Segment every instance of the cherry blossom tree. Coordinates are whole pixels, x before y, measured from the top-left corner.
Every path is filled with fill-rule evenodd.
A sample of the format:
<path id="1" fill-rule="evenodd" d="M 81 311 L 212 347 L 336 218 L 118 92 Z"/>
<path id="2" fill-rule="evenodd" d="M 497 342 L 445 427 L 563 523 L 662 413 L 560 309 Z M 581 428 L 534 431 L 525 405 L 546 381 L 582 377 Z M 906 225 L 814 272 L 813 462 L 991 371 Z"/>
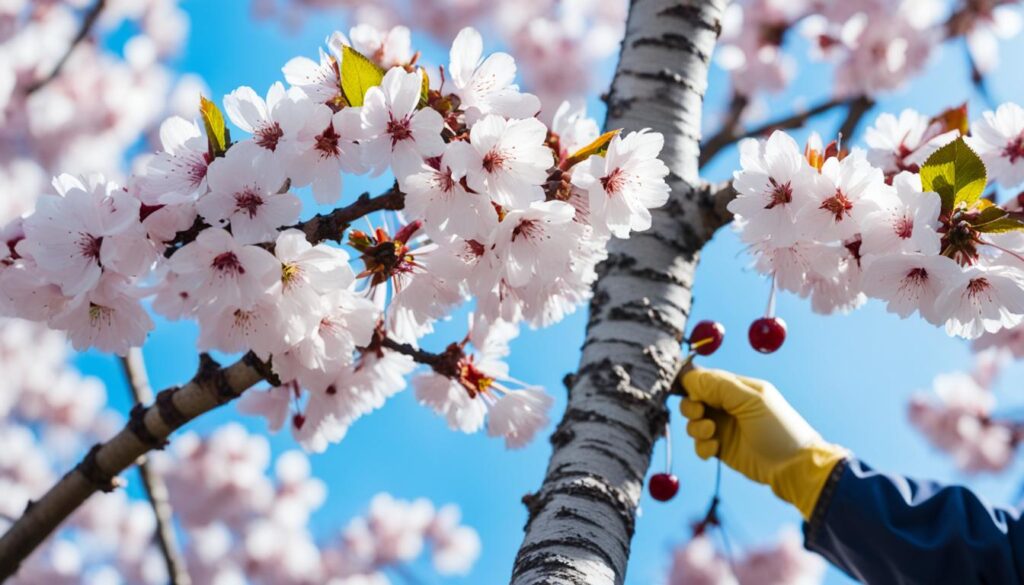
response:
<path id="1" fill-rule="evenodd" d="M 99 3 L 76 18 L 66 5 L 9 9 L 11 74 L 0 86 L 14 151 L 2 167 L 27 198 L 12 205 L 0 241 L 0 305 L 15 335 L 66 336 L 75 349 L 93 348 L 123 356 L 139 403 L 119 429 L 72 429 L 100 442 L 62 478 L 12 465 L 13 483 L 10 526 L 0 538 L 0 577 L 36 580 L 85 562 L 48 537 L 67 519 L 80 532 L 159 533 L 166 574 L 152 568 L 154 551 L 116 541 L 108 548 L 141 577 L 264 582 L 374 582 L 382 568 L 414 559 L 428 541 L 439 573 L 466 571 L 481 546 L 453 509 L 381 497 L 334 542 L 314 542 L 305 521 L 326 495 L 299 452 L 280 456 L 269 478 L 265 439 L 228 425 L 207 438 L 185 433 L 145 470 L 156 525 L 96 526 L 118 518 L 141 525 L 123 497 L 114 513 L 78 523 L 125 470 L 194 418 L 234 400 L 314 453 L 342 440 L 350 426 L 406 388 L 457 432 L 486 432 L 512 448 L 524 446 L 549 424 L 551 395 L 517 376 L 505 361 L 521 328 L 550 326 L 589 301 L 590 319 L 579 370 L 566 378 L 569 403 L 551 438 L 552 456 L 540 489 L 524 498 L 529 516 L 510 582 L 620 584 L 625 578 L 636 513 L 655 442 L 664 434 L 684 340 L 697 352 L 705 341 L 686 334 L 699 251 L 719 228 L 731 223 L 768 282 L 768 309 L 748 333 L 756 350 L 771 353 L 785 341 L 785 322 L 774 313 L 777 290 L 804 297 L 818 313 L 849 313 L 874 297 L 901 317 L 919 316 L 949 335 L 972 339 L 980 351 L 977 372 L 937 378 L 938 400 L 914 399 L 910 421 L 967 470 L 1002 470 L 1019 443 L 1016 426 L 993 418 L 989 389 L 1006 352 L 1017 355 L 1024 312 L 1024 219 L 1018 198 L 1001 196 L 1024 182 L 1024 110 L 1009 102 L 977 115 L 954 103 L 942 112 L 880 112 L 857 143 L 855 139 L 877 96 L 909 83 L 942 44 L 965 39 L 976 89 L 987 97 L 997 38 L 1015 33 L 1018 12 L 1005 0 L 800 1 L 648 0 L 633 2 L 431 2 L 362 4 L 350 1 L 254 2 L 257 15 L 340 5 L 363 22 L 326 40 L 315 59 L 299 56 L 284 64 L 281 80 L 266 88 L 241 87 L 220 99 L 156 75 L 183 35 L 182 16 L 173 2 Z M 817 582 L 822 565 L 802 554 L 792 534 L 730 566 L 705 533 L 718 524 L 714 505 L 673 559 L 670 583 Z M 198 323 L 198 349 L 242 356 L 225 367 L 204 352 L 192 380 L 150 396 L 137 352 L 155 325 L 151 314 Z M 785 39 L 802 35 L 808 56 L 833 62 L 832 99 L 760 125 L 748 122 L 763 94 L 788 86 L 795 66 Z M 139 25 L 123 63 L 105 63 L 101 50 L 76 51 L 94 28 L 127 19 Z M 702 139 L 704 97 L 713 56 L 732 77 L 732 94 L 717 131 Z M 619 46 L 616 73 L 606 94 L 605 133 L 577 103 L 600 84 L 592 71 Z M 81 83 L 140 93 L 139 107 L 81 113 Z M 420 346 L 435 324 L 472 302 L 465 333 L 436 352 Z M 787 132 L 832 109 L 846 112 L 837 132 L 800 144 Z M 701 179 L 700 168 L 734 144 L 741 156 L 731 182 L 714 186 Z M 412 46 L 410 26 L 420 26 L 451 48 L 445 65 L 429 65 Z M 341 201 L 343 177 L 393 175 L 387 192 Z M 95 164 L 88 156 L 120 161 L 140 135 L 157 151 L 134 160 L 131 173 Z M 52 37 L 70 48 L 49 61 L 19 46 Z M 473 25 L 497 30 L 510 52 L 485 53 L 482 34 Z M 333 210 L 300 220 L 304 189 Z M 21 410 L 33 402 L 19 390 L 0 402 Z M 183 554 L 168 523 L 172 509 L 186 538 Z M 33 438 L 12 433 L 14 450 L 34 450 Z"/>

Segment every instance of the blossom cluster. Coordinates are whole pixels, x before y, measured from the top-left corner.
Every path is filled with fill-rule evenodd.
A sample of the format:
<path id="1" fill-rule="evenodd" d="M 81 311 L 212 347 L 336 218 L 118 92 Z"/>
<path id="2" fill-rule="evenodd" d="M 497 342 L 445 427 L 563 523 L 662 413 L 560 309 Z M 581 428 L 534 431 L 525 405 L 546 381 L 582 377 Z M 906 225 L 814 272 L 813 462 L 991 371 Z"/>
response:
<path id="1" fill-rule="evenodd" d="M 580 102 L 603 83 L 601 63 L 616 52 L 624 33 L 627 4 L 626 0 L 532 0 L 526 3 L 506 0 L 429 0 L 408 3 L 396 0 L 369 3 L 352 0 L 253 0 L 254 11 L 259 17 L 298 24 L 309 12 L 330 9 L 347 9 L 352 15 L 351 21 L 362 23 L 351 30 L 349 37 L 357 50 L 366 55 L 382 55 L 381 62 L 386 66 L 408 63 L 413 55 L 409 27 L 444 44 L 461 29 L 468 26 L 484 28 L 495 35 L 521 65 L 525 85 L 546 104 L 556 104 L 564 100 Z M 548 121 L 554 112 L 548 111 L 542 118 Z"/>
<path id="2" fill-rule="evenodd" d="M 434 569 L 441 575 L 464 575 L 470 570 L 482 548 L 476 531 L 460 523 L 459 507 L 452 505 L 437 508 L 427 500 L 403 501 L 382 493 L 372 499 L 366 514 L 352 519 L 335 537 L 318 540 L 308 528 L 310 518 L 324 502 L 328 491 L 323 482 L 312 476 L 307 456 L 297 450 L 279 454 L 269 475 L 271 460 L 269 445 L 264 436 L 250 434 L 242 426 L 231 422 L 204 439 L 191 432 L 175 442 L 172 454 L 154 460 L 167 482 L 172 505 L 187 537 L 186 562 L 192 579 L 202 583 L 310 584 L 354 585 L 388 583 L 383 571 L 415 561 L 429 545 Z"/>
<path id="3" fill-rule="evenodd" d="M 789 135 L 778 131 L 765 141 L 748 140 L 741 143 L 741 169 L 734 174 L 737 196 L 728 206 L 736 216 L 736 228 L 756 258 L 756 269 L 772 277 L 775 287 L 809 298 L 816 313 L 850 312 L 871 297 L 884 301 L 890 311 L 906 317 L 916 312 L 931 324 L 944 325 L 949 334 L 970 338 L 1016 326 L 1024 320 L 1024 227 L 1012 201 L 1001 207 L 988 195 L 982 196 L 987 185 L 1010 189 L 1024 181 L 1024 159 L 1021 143 L 1024 132 L 1024 109 L 1008 102 L 968 126 L 965 109 L 957 108 L 932 119 L 907 109 L 898 116 L 883 113 L 866 133 L 867 150 L 840 151 L 834 143 L 825 148 L 815 136 L 803 151 Z M 953 174 L 957 174 L 957 185 L 948 184 Z"/>
<path id="4" fill-rule="evenodd" d="M 841 96 L 868 95 L 899 88 L 910 78 L 921 72 L 946 39 L 956 37 L 965 39 L 974 66 L 980 75 L 991 71 L 998 64 L 998 41 L 1015 35 L 1021 29 L 1021 14 L 1015 2 L 1002 0 L 956 3 L 939 0 L 855 0 L 840 2 L 817 0 L 748 0 L 731 4 L 723 23 L 722 45 L 716 56 L 719 65 L 730 72 L 734 90 L 740 95 L 751 96 L 760 91 L 779 91 L 788 85 L 796 72 L 796 59 L 786 42 L 789 31 L 794 30 L 803 38 L 810 58 L 830 62 L 835 66 L 834 93 Z"/>
<path id="5" fill-rule="evenodd" d="M 251 353 L 271 364 L 282 385 L 247 399 L 244 408 L 265 414 L 277 428 L 287 421 L 303 446 L 318 451 L 343 437 L 350 423 L 405 387 L 404 377 L 421 362 L 433 372 L 417 380 L 417 396 L 462 431 L 483 427 L 512 446 L 524 445 L 547 420 L 548 399 L 541 390 L 512 380 L 501 360 L 521 321 L 537 327 L 556 322 L 586 299 L 608 239 L 650 227 L 652 209 L 668 200 L 667 168 L 658 158 L 664 138 L 650 131 L 599 134 L 595 122 L 565 103 L 555 110 L 550 127 L 539 121 L 540 99 L 517 88 L 515 62 L 504 52 L 484 56 L 481 35 L 468 27 L 455 37 L 448 66 L 435 76 L 400 54 L 379 50 L 366 57 L 337 32 L 316 60 L 298 56 L 282 68 L 287 84 L 274 83 L 264 96 L 245 86 L 224 97 L 224 114 L 246 137 L 233 139 L 219 107 L 203 97 L 198 121 L 172 116 L 159 129 L 163 149 L 141 164 L 123 187 L 99 175 L 56 177 L 53 193 L 40 197 L 34 212 L 7 225 L 0 234 L 0 308 L 14 316 L 40 321 L 67 333 L 75 347 L 122 353 L 143 343 L 154 323 L 143 302 L 164 318 L 193 319 L 199 324 L 199 349 Z M 363 198 L 339 210 L 349 221 L 339 224 L 330 214 L 299 223 L 303 203 L 295 189 L 308 188 L 318 205 L 339 204 L 343 175 L 376 175 L 392 172 L 396 186 L 377 199 Z M 467 336 L 436 355 L 418 349 L 418 340 L 468 298 L 477 303 Z M 343 241 L 348 222 L 377 209 L 403 209 L 393 230 L 387 220 L 367 230 L 348 229 L 345 248 L 327 244 L 326 240 Z"/>
<path id="6" fill-rule="evenodd" d="M 709 535 L 699 535 L 674 550 L 667 585 L 816 585 L 822 582 L 825 570 L 825 562 L 819 557 L 804 550 L 801 538 L 795 529 L 782 530 L 777 543 L 768 547 L 747 551 L 742 557 L 732 562 L 717 551 Z"/>
<path id="7" fill-rule="evenodd" d="M 912 396 L 908 409 L 908 415 L 911 422 L 933 446 L 950 455 L 955 465 L 966 472 L 998 472 L 1007 468 L 1013 460 L 1020 442 L 1020 426 L 1010 421 L 994 420 L 992 416 L 996 401 L 993 389 L 994 382 L 1009 356 L 999 348 L 977 354 L 974 370 L 970 373 L 950 373 L 937 376 L 933 384 L 933 395 L 918 393 Z"/>

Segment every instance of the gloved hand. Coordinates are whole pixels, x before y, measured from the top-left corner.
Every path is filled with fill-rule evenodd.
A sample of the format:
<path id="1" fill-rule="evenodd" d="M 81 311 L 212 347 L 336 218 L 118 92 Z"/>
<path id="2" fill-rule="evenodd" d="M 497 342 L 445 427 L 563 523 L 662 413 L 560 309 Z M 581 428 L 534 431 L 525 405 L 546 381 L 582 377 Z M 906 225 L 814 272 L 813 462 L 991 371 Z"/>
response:
<path id="1" fill-rule="evenodd" d="M 786 401 L 775 387 L 765 381 L 743 377 L 725 371 L 709 369 L 690 369 L 682 374 L 682 382 L 688 396 L 680 405 L 681 412 L 688 420 L 687 433 L 695 439 L 696 453 L 704 460 L 716 455 L 726 464 L 754 481 L 769 485 L 777 496 L 798 508 L 805 519 L 809 520 L 821 492 L 834 466 L 848 455 L 844 449 L 826 442 Z"/>

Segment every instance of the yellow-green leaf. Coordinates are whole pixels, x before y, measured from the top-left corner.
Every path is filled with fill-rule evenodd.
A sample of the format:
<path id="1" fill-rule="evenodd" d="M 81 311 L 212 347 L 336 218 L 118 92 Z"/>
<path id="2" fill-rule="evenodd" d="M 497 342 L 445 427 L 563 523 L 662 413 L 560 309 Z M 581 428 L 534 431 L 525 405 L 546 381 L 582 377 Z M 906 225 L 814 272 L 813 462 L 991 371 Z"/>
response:
<path id="1" fill-rule="evenodd" d="M 923 190 L 937 192 L 941 196 L 943 212 L 948 212 L 961 204 L 969 207 L 981 197 L 987 182 L 987 174 L 983 162 L 961 137 L 932 153 L 922 167 L 920 173 Z"/>
<path id="2" fill-rule="evenodd" d="M 423 68 L 418 68 L 418 70 L 421 74 L 422 80 L 419 105 L 421 108 L 429 106 L 429 100 L 430 82 L 428 72 Z"/>
<path id="3" fill-rule="evenodd" d="M 213 157 L 222 156 L 226 151 L 230 142 L 230 135 L 225 123 L 223 115 L 215 103 L 203 96 L 200 96 L 200 113 L 202 117 L 208 140 L 208 146 L 209 154 Z"/>
<path id="4" fill-rule="evenodd" d="M 348 46 L 342 46 L 343 51 L 340 69 L 340 81 L 342 93 L 349 105 L 354 106 L 362 106 L 367 89 L 381 84 L 385 71 L 375 63 L 354 49 Z"/>
<path id="5" fill-rule="evenodd" d="M 610 142 L 615 136 L 619 134 L 620 130 L 616 129 L 603 134 L 589 144 L 583 147 L 569 157 L 563 165 L 566 170 L 594 155 L 603 156 L 607 150 Z"/>

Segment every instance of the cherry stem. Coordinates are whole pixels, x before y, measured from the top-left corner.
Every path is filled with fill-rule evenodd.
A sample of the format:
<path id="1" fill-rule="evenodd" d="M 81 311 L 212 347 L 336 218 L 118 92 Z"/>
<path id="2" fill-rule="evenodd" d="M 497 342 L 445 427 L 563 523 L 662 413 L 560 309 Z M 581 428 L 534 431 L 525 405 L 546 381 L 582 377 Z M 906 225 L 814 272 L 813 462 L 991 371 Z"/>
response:
<path id="1" fill-rule="evenodd" d="M 712 343 L 715 339 L 712 337 L 707 337 L 698 341 L 690 343 L 691 354 L 697 349 L 705 345 Z"/>
<path id="2" fill-rule="evenodd" d="M 672 442 L 671 437 L 670 424 L 666 422 L 665 427 L 666 450 L 665 451 L 665 465 L 666 473 L 671 474 L 672 470 Z"/>
<path id="3" fill-rule="evenodd" d="M 776 275 L 774 271 L 772 274 L 771 281 L 770 292 L 765 316 L 769 318 L 773 318 L 775 314 L 776 294 L 777 287 L 776 282 Z"/>
<path id="4" fill-rule="evenodd" d="M 1013 257 L 1022 262 L 1024 262 L 1024 257 L 1017 253 L 996 244 L 989 242 L 982 241 L 981 243 L 992 247 Z"/>

